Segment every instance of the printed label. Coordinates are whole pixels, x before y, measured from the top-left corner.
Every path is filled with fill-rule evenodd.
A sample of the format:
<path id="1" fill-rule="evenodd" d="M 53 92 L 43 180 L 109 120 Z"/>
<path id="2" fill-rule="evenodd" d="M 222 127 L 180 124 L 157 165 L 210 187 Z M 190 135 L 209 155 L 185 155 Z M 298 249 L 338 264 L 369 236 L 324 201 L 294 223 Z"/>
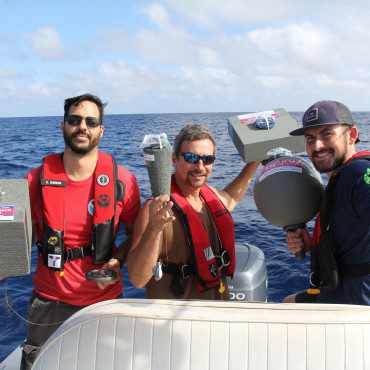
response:
<path id="1" fill-rule="evenodd" d="M 61 264 L 61 256 L 56 254 L 49 254 L 48 257 L 48 267 L 56 268 L 60 268 Z"/>
<path id="2" fill-rule="evenodd" d="M 263 117 L 272 117 L 276 120 L 278 118 L 278 114 L 273 110 L 267 110 L 269 111 L 265 111 L 254 113 L 245 114 L 238 116 L 238 120 L 239 119 L 241 123 L 248 124 L 250 124 L 255 123 L 258 118 L 262 116 Z"/>
<path id="3" fill-rule="evenodd" d="M 0 221 L 10 221 L 14 220 L 14 205 L 4 205 L 0 206 Z"/>
<path id="4" fill-rule="evenodd" d="M 217 275 L 217 268 L 216 263 L 212 263 L 210 266 L 210 270 L 211 276 L 215 278 Z"/>
<path id="5" fill-rule="evenodd" d="M 44 186 L 64 187 L 66 186 L 66 181 L 53 180 L 43 179 L 41 181 L 41 185 Z"/>
<path id="6" fill-rule="evenodd" d="M 210 245 L 209 248 L 208 246 L 205 250 L 204 248 L 204 253 L 207 260 L 208 261 L 214 258 L 213 250 L 212 249 Z"/>
<path id="7" fill-rule="evenodd" d="M 259 179 L 260 182 L 268 176 L 278 172 L 288 172 L 286 171 L 292 172 L 303 173 L 302 164 L 299 160 L 291 159 L 285 159 L 287 160 L 282 160 L 277 162 L 273 162 L 269 164 L 267 164 L 260 174 Z"/>
<path id="8" fill-rule="evenodd" d="M 150 154 L 144 153 L 144 160 L 147 161 L 155 161 L 155 156 L 152 154 Z"/>

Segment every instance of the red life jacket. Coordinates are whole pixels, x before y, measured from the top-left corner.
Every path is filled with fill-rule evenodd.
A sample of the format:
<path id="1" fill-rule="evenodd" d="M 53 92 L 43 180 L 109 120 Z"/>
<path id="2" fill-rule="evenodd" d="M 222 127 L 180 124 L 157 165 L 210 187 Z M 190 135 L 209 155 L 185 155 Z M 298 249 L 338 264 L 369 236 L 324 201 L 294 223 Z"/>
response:
<path id="1" fill-rule="evenodd" d="M 93 255 L 93 260 L 94 264 L 102 263 L 108 260 L 112 255 L 114 247 L 114 221 L 116 201 L 117 173 L 117 167 L 115 159 L 111 156 L 105 153 L 99 151 L 97 164 L 94 173 L 94 208 L 92 234 L 92 245 L 79 248 L 74 248 L 67 253 L 64 243 L 64 225 L 65 221 L 64 202 L 64 189 L 66 185 L 67 179 L 62 159 L 62 154 L 54 154 L 44 157 L 40 177 L 41 191 L 44 215 L 43 236 L 43 244 L 39 243 L 39 250 L 42 254 L 45 265 L 51 269 L 63 271 L 63 265 L 70 255 L 70 259 L 84 257 L 84 255 Z"/>
<path id="2" fill-rule="evenodd" d="M 176 182 L 173 174 L 171 184 L 171 199 L 179 212 L 183 221 L 189 244 L 193 255 L 198 288 L 202 290 L 208 289 L 220 285 L 220 272 L 217 266 L 215 257 L 212 250 L 210 241 L 200 217 L 187 200 L 182 193 Z M 226 252 L 224 255 L 229 263 L 226 267 L 226 275 L 230 276 L 234 274 L 235 266 L 234 222 L 231 215 L 217 196 L 206 184 L 200 189 L 200 194 L 206 203 L 210 211 L 216 227 L 221 245 L 221 255 Z"/>

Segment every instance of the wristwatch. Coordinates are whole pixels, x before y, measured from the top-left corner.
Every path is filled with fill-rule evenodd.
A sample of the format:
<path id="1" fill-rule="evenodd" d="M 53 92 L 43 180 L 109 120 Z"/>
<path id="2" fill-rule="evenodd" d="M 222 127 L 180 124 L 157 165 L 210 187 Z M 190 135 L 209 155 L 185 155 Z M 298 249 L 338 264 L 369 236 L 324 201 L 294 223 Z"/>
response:
<path id="1" fill-rule="evenodd" d="M 117 256 L 114 256 L 110 259 L 113 259 L 118 260 L 118 261 L 120 265 L 120 269 L 122 269 L 123 265 L 123 263 L 122 259 Z"/>

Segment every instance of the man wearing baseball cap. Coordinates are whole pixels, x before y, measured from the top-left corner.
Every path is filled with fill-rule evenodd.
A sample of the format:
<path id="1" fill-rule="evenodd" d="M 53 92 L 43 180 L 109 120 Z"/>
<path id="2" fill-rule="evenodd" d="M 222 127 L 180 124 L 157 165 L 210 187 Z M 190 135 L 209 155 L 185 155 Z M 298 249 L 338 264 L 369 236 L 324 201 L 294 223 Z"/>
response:
<path id="1" fill-rule="evenodd" d="M 297 293 L 285 298 L 284 302 L 303 302 L 340 303 L 370 305 L 370 152 L 357 152 L 355 144 L 359 142 L 358 130 L 354 123 L 352 115 L 348 108 L 343 104 L 335 101 L 324 100 L 313 104 L 305 113 L 302 120 L 302 127 L 289 133 L 294 136 L 301 135 L 305 136 L 307 154 L 318 171 L 329 175 L 329 181 L 324 194 L 321 206 L 312 237 L 306 229 L 299 229 L 294 232 L 288 232 L 286 240 L 290 251 L 294 253 L 304 249 L 311 254 L 310 289 L 304 292 Z"/>

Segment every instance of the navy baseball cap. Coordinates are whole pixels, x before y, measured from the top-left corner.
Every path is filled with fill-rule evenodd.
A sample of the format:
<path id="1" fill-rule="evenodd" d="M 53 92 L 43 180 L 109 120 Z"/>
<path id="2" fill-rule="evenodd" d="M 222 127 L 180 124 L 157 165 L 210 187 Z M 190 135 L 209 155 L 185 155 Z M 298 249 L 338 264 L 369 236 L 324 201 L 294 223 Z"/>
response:
<path id="1" fill-rule="evenodd" d="M 323 100 L 316 103 L 311 106 L 307 110 L 304 114 L 302 120 L 302 127 L 293 131 L 288 134 L 295 136 L 304 135 L 305 131 L 311 127 L 329 125 L 334 125 L 343 124 L 351 126 L 355 125 L 354 124 L 353 117 L 349 109 L 343 104 L 339 102 L 327 100 Z M 361 140 L 357 139 L 356 143 Z"/>

